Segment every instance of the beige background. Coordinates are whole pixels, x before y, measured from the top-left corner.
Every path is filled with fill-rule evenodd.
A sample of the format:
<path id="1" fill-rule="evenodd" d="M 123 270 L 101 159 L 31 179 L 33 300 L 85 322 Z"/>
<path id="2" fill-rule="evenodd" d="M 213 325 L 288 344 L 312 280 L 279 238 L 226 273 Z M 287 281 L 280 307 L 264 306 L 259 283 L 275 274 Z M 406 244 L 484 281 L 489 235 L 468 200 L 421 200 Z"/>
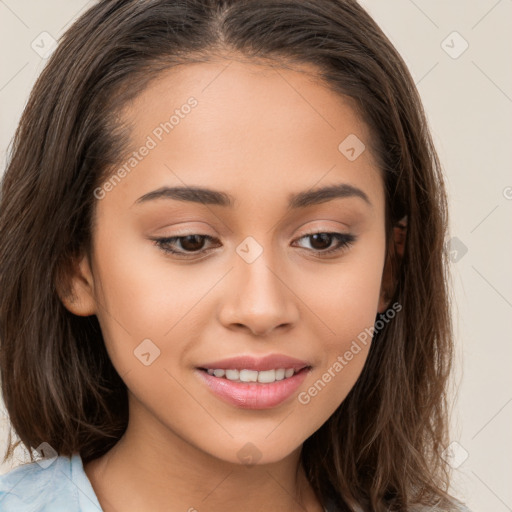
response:
<path id="1" fill-rule="evenodd" d="M 450 196 L 452 237 L 456 237 L 453 270 L 455 306 L 454 311 L 458 353 L 455 380 L 460 391 L 454 407 L 452 435 L 453 446 L 446 454 L 454 468 L 454 493 L 466 499 L 473 511 L 512 512 L 512 435 L 512 326 L 510 321 L 512 310 L 512 154 L 512 71 L 510 53 L 512 46 L 512 0 L 363 0 L 361 4 L 366 7 L 401 53 L 410 68 L 424 102 L 431 128 L 445 171 Z M 92 3 L 81 0 L 0 0 L 0 169 L 5 169 L 6 151 L 33 84 L 46 62 L 31 46 L 33 41 L 49 40 L 46 32 L 57 40 L 72 21 Z M 2 405 L 0 420 L 0 450 L 4 449 L 7 419 Z M 0 466 L 0 473 L 7 471 L 9 466 Z M 20 450 L 18 460 L 26 460 Z"/>

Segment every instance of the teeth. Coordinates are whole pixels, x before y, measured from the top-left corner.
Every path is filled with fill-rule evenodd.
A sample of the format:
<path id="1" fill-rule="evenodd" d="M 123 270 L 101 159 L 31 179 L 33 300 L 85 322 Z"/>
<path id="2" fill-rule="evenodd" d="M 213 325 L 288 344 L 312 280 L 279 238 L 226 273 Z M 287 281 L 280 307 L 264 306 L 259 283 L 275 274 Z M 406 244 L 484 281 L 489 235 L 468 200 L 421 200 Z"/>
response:
<path id="1" fill-rule="evenodd" d="M 248 382 L 271 383 L 292 377 L 296 371 L 292 368 L 287 369 L 281 368 L 279 369 L 274 369 L 262 371 L 259 371 L 244 369 L 239 370 L 235 369 L 208 369 L 207 374 L 220 378 L 225 378 L 232 381 L 243 382 Z"/>
<path id="2" fill-rule="evenodd" d="M 275 381 L 276 380 L 275 378 L 276 370 L 269 370 L 267 371 L 262 371 L 258 372 L 257 379 L 258 382 L 263 383 L 271 383 Z"/>
<path id="3" fill-rule="evenodd" d="M 243 382 L 257 382 L 258 380 L 258 371 L 243 369 L 239 371 L 239 379 Z"/>
<path id="4" fill-rule="evenodd" d="M 238 380 L 239 378 L 239 371 L 235 369 L 229 369 L 225 371 L 225 375 L 227 379 L 232 380 Z"/>

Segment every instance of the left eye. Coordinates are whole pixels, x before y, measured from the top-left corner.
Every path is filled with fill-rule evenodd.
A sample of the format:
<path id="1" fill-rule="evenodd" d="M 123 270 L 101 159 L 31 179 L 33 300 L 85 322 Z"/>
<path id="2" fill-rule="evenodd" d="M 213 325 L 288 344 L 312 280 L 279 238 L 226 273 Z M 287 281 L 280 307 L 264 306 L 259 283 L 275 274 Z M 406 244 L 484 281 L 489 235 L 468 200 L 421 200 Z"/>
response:
<path id="1" fill-rule="evenodd" d="M 355 242 L 356 238 L 354 235 L 342 233 L 330 232 L 317 232 L 305 235 L 297 240 L 310 238 L 312 241 L 313 250 L 320 255 L 334 253 L 347 248 Z M 333 239 L 339 242 L 333 248 L 329 248 Z"/>
<path id="2" fill-rule="evenodd" d="M 197 254 L 208 252 L 216 247 L 204 248 L 205 241 L 213 242 L 214 241 L 219 242 L 216 238 L 207 235 L 193 234 L 189 235 L 161 238 L 152 239 L 157 246 L 165 252 L 184 257 L 188 257 Z M 311 250 L 319 255 L 328 254 L 340 251 L 347 248 L 355 242 L 356 238 L 353 234 L 330 232 L 316 232 L 302 236 L 296 240 L 311 239 Z M 339 242 L 332 249 L 331 245 L 333 240 Z M 181 247 L 181 250 L 175 250 L 178 243 Z"/>

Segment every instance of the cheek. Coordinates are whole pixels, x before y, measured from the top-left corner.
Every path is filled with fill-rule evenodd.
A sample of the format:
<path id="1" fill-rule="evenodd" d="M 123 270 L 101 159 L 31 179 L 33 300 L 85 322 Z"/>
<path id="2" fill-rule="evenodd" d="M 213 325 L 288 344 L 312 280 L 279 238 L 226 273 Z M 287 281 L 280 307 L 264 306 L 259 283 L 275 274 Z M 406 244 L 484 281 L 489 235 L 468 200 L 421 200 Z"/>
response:
<path id="1" fill-rule="evenodd" d="M 164 255 L 152 242 L 130 234 L 123 237 L 119 236 L 114 243 L 105 236 L 102 244 L 100 235 L 96 257 L 98 262 L 96 276 L 100 289 L 100 300 L 104 301 L 105 308 L 108 312 L 107 321 L 115 320 L 135 337 L 152 337 L 162 338 L 172 329 L 174 324 L 192 308 L 203 288 L 207 288 L 208 279 L 197 279 L 197 271 L 190 266 L 176 264 L 166 260 Z"/>
<path id="2" fill-rule="evenodd" d="M 186 302 L 184 298 L 186 288 L 180 280 L 179 273 L 164 272 L 147 256 L 156 250 L 150 242 L 144 243 L 123 231 L 121 226 L 110 226 L 105 221 L 96 236 L 94 259 L 95 263 L 94 280 L 95 292 L 98 305 L 98 317 L 108 353 L 118 372 L 121 376 L 142 366 L 134 352 L 144 342 L 150 349 L 152 359 L 156 356 L 162 348 L 161 340 L 172 327 L 177 315 L 183 316 Z"/>
<path id="3" fill-rule="evenodd" d="M 338 347 L 342 349 L 344 345 L 369 326 L 373 326 L 377 312 L 379 300 L 384 261 L 385 241 L 380 234 L 357 243 L 341 260 L 334 264 L 324 265 L 318 264 L 302 273 L 302 279 L 295 280 L 300 286 L 300 295 L 318 319 L 318 325 L 323 327 L 323 337 L 325 349 Z"/>
<path id="4" fill-rule="evenodd" d="M 319 363 L 317 369 L 311 373 L 307 386 L 298 397 L 298 401 L 309 410 L 315 409 L 323 412 L 316 422 L 318 426 L 340 405 L 355 384 L 365 364 L 370 346 L 377 312 L 384 259 L 385 243 L 383 238 L 378 238 L 371 244 L 361 246 L 336 267 L 336 271 L 327 268 L 315 274 L 315 279 L 306 279 L 303 283 L 302 297 L 307 297 L 307 304 L 315 314 L 316 337 L 319 341 L 318 359 Z"/>

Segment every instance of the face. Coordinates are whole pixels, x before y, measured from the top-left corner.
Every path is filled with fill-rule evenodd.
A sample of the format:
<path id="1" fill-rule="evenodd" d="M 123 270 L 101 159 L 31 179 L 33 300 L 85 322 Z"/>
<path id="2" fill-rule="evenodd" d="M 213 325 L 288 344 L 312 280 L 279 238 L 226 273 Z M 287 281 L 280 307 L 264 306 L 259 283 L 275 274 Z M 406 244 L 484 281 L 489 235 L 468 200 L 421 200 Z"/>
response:
<path id="1" fill-rule="evenodd" d="M 80 262 L 81 277 L 74 280 L 75 291 L 80 300 L 67 306 L 77 314 L 97 314 L 111 361 L 129 389 L 130 419 L 159 438 L 178 439 L 202 453 L 237 464 L 249 459 L 259 463 L 278 461 L 294 451 L 331 416 L 356 382 L 367 356 L 370 341 L 361 344 L 361 333 L 373 326 L 377 312 L 384 309 L 380 296 L 385 256 L 385 199 L 382 179 L 369 148 L 369 131 L 346 100 L 323 85 L 304 67 L 291 71 L 238 61 L 220 61 L 183 66 L 164 73 L 123 113 L 133 126 L 130 151 L 115 170 L 114 176 L 97 191 L 92 257 Z M 191 192 L 193 188 L 208 189 L 208 193 Z M 326 186 L 331 192 L 315 193 Z"/>

